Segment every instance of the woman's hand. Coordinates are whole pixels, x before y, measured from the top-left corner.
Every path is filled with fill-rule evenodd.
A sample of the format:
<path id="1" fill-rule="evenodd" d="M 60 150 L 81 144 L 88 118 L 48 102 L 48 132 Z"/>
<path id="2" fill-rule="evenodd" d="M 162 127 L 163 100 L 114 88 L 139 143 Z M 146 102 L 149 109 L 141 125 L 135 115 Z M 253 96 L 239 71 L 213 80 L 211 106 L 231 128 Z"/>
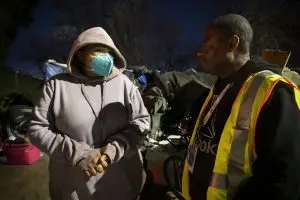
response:
<path id="1" fill-rule="evenodd" d="M 97 165 L 101 157 L 101 153 L 100 149 L 95 149 L 91 151 L 86 155 L 86 156 L 77 163 L 77 165 L 80 169 L 81 171 L 85 172 L 88 177 L 97 175 L 97 171 L 101 171 L 97 168 Z"/>
<path id="2" fill-rule="evenodd" d="M 102 154 L 100 158 L 98 159 L 97 163 L 94 162 L 90 164 L 89 168 L 86 171 L 86 175 L 90 177 L 91 175 L 94 176 L 105 171 L 105 170 L 108 166 L 110 164 L 108 156 L 106 154 Z M 101 149 L 99 149 L 100 151 L 101 153 Z"/>
<path id="3" fill-rule="evenodd" d="M 104 172 L 107 167 L 111 164 L 112 164 L 112 160 L 114 157 L 116 153 L 116 149 L 115 146 L 110 143 L 107 144 L 107 145 L 100 149 L 98 149 L 100 153 L 101 156 L 100 157 L 96 162 L 91 163 L 90 167 L 86 171 L 87 176 L 96 175 L 98 174 L 96 173 L 100 173 Z"/>
<path id="4" fill-rule="evenodd" d="M 81 160 L 78 164 L 82 171 L 86 172 L 85 173 L 88 177 L 95 176 L 99 173 L 100 173 L 104 172 L 107 167 L 112 163 L 112 159 L 113 159 L 116 153 L 116 150 L 115 146 L 109 143 L 107 145 L 102 148 L 93 150 L 87 157 Z"/>

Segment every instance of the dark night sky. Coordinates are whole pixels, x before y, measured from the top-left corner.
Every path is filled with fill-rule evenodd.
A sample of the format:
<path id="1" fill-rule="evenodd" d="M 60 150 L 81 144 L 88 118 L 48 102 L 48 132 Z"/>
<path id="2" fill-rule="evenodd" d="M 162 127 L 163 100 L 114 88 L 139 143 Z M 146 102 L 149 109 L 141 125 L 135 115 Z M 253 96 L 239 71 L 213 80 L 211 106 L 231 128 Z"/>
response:
<path id="1" fill-rule="evenodd" d="M 225 6 L 225 1 L 237 2 L 242 2 L 237 0 L 178 0 L 179 1 L 171 0 L 153 0 L 153 17 L 165 18 L 168 21 L 180 24 L 182 31 L 182 40 L 184 43 L 191 43 L 198 44 L 202 39 L 203 31 L 209 22 L 218 15 L 223 14 Z M 49 4 L 49 0 L 39 0 L 39 2 L 35 9 L 34 14 L 35 21 L 34 22 L 29 29 L 24 29 L 20 28 L 16 39 L 14 43 L 11 47 L 5 64 L 10 67 L 15 68 L 31 73 L 38 73 L 37 67 L 30 60 L 26 60 L 26 56 L 24 52 L 31 48 L 30 41 L 34 37 L 43 35 L 46 41 L 50 36 L 52 28 L 56 21 L 59 17 L 59 13 Z M 239 3 L 234 3 L 235 7 L 242 9 L 243 5 Z M 275 0 L 279 2 L 283 0 Z"/>
<path id="2" fill-rule="evenodd" d="M 197 0 L 174 1 L 170 0 L 155 0 L 153 4 L 153 16 L 164 18 L 168 21 L 170 21 L 181 24 L 182 30 L 182 41 L 185 43 L 196 42 L 200 42 L 201 40 L 203 30 L 208 22 L 216 16 L 222 6 L 222 1 L 218 0 L 203 1 Z M 45 40 L 48 37 L 54 24 L 59 16 L 59 13 L 50 5 L 48 0 L 40 0 L 34 12 L 35 22 L 31 25 L 29 29 L 24 29 L 20 28 L 16 39 L 9 52 L 6 62 L 7 66 L 23 70 L 30 73 L 38 73 L 37 67 L 29 60 L 26 60 L 26 56 L 24 56 L 24 52 L 30 47 L 30 39 L 38 35 L 44 35 Z"/>
<path id="3" fill-rule="evenodd" d="M 194 0 L 179 1 L 169 0 L 164 0 L 157 3 L 155 12 L 159 13 L 159 16 L 164 17 L 171 21 L 181 24 L 182 28 L 183 36 L 183 40 L 189 42 L 197 42 L 201 41 L 202 33 L 206 26 L 212 19 L 218 15 L 223 6 L 222 0 L 212 0 L 208 1 Z"/>
<path id="4" fill-rule="evenodd" d="M 35 21 L 28 29 L 20 28 L 19 29 L 17 36 L 14 43 L 10 48 L 9 53 L 6 60 L 6 65 L 9 67 L 30 73 L 35 75 L 40 73 L 37 66 L 31 61 L 26 59 L 26 55 L 25 52 L 30 49 L 31 43 L 30 45 L 31 38 L 44 36 L 45 40 L 50 37 L 52 28 L 54 24 L 59 16 L 59 13 L 54 10 L 48 2 L 48 0 L 39 0 L 38 4 L 35 9 L 33 14 Z"/>

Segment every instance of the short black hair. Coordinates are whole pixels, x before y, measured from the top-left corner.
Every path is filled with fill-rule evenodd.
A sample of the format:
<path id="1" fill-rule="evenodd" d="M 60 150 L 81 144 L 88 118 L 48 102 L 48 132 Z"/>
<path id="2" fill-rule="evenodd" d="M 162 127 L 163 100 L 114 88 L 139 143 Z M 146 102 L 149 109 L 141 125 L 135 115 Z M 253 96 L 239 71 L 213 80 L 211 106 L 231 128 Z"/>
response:
<path id="1" fill-rule="evenodd" d="M 236 14 L 229 14 L 219 17 L 212 22 L 209 27 L 216 28 L 221 31 L 221 32 L 226 38 L 230 38 L 235 35 L 237 35 L 240 39 L 239 49 L 241 53 L 247 53 L 250 51 L 250 47 L 253 39 L 253 31 L 252 27 L 249 22 L 246 18 L 240 15 Z"/>

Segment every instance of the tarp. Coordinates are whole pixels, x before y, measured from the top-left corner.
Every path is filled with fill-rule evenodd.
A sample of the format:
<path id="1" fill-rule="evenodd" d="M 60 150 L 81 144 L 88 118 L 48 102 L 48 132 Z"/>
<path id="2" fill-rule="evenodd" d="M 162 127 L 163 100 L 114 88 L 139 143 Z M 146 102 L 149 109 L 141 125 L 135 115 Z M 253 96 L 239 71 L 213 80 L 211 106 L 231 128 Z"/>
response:
<path id="1" fill-rule="evenodd" d="M 46 81 L 50 79 L 52 77 L 58 74 L 63 73 L 66 71 L 67 65 L 65 64 L 59 63 L 54 60 L 47 60 L 44 64 L 44 80 Z"/>
<path id="2" fill-rule="evenodd" d="M 300 78 L 299 74 L 295 71 L 292 70 L 287 67 L 285 67 L 282 72 L 282 76 L 285 78 L 286 78 L 291 81 L 299 87 L 300 87 Z"/>
<path id="3" fill-rule="evenodd" d="M 199 83 L 193 80 L 185 85 L 176 92 L 171 102 L 169 102 L 169 108 L 167 112 L 165 114 L 163 122 L 163 129 L 168 132 L 169 132 L 173 125 L 184 119 L 184 117 L 188 116 L 191 111 L 192 106 L 202 95 L 204 99 L 205 97 L 206 99 L 206 95 L 204 95 L 209 93 L 210 89 L 205 87 Z"/>
<path id="4" fill-rule="evenodd" d="M 194 70 L 190 70 L 187 72 L 178 72 L 174 71 L 163 73 L 155 71 L 153 73 L 152 83 L 150 83 L 150 87 L 146 88 L 142 95 L 146 106 L 151 116 L 151 136 L 157 136 L 160 131 L 164 132 L 164 134 L 168 134 L 170 132 L 177 135 L 176 130 L 171 130 L 172 128 L 177 126 L 184 117 L 184 116 L 190 112 L 191 107 L 197 99 L 211 88 L 216 80 L 216 77 L 203 73 L 197 72 Z M 160 92 L 153 92 L 154 90 Z"/>
<path id="5" fill-rule="evenodd" d="M 169 100 L 170 100 L 170 96 L 172 98 L 178 90 L 184 86 L 192 81 L 193 81 L 205 88 L 211 88 L 216 80 L 216 77 L 205 73 L 191 71 L 187 72 L 182 72 L 171 71 L 171 72 L 162 73 L 162 74 L 158 73 L 154 73 L 154 78 L 155 85 L 159 87 L 162 91 L 165 97 Z"/>

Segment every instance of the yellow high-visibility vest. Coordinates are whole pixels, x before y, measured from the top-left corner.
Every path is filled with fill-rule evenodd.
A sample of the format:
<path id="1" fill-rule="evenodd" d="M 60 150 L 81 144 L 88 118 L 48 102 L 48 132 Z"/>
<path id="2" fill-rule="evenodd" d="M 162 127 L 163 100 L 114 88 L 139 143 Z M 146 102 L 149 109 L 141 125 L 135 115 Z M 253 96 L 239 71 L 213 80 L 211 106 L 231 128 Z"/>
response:
<path id="1" fill-rule="evenodd" d="M 207 193 L 207 200 L 225 200 L 230 199 L 241 182 L 247 178 L 252 176 L 252 165 L 256 158 L 255 144 L 254 139 L 256 123 L 257 119 L 262 108 L 268 99 L 274 87 L 279 81 L 283 81 L 294 87 L 294 94 L 299 109 L 300 107 L 300 93 L 298 89 L 294 84 L 280 76 L 270 71 L 265 70 L 250 76 L 245 82 L 241 88 L 233 104 L 231 112 L 228 118 L 222 133 L 218 147 L 216 158 L 210 184 Z M 186 200 L 190 200 L 189 191 L 189 173 L 187 160 L 185 160 L 182 182 L 182 194 Z M 213 94 L 213 88 L 202 107 L 191 138 L 190 145 L 194 143 L 194 141 L 198 127 L 202 118 L 201 116 Z"/>

